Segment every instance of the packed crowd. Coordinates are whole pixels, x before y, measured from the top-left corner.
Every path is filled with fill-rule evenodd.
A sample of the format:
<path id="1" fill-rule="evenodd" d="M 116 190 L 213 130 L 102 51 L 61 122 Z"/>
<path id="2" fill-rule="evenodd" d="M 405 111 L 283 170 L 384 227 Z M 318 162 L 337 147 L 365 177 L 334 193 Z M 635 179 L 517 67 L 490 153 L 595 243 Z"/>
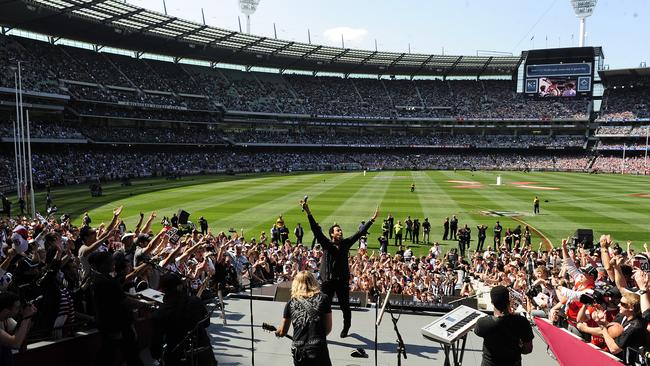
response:
<path id="1" fill-rule="evenodd" d="M 112 151 L 90 150 L 68 146 L 52 152 L 32 151 L 33 178 L 36 185 L 43 186 L 48 183 L 59 185 L 76 184 L 98 179 L 105 181 L 142 177 L 176 175 L 191 175 L 221 172 L 318 171 L 331 170 L 395 170 L 412 169 L 425 170 L 436 169 L 455 170 L 516 170 L 523 171 L 538 170 L 585 171 L 591 158 L 586 155 L 525 155 L 506 153 L 461 154 L 457 153 L 416 154 L 390 153 L 342 153 L 294 152 L 237 152 L 224 150 L 207 152 L 203 150 L 176 152 L 158 152 L 124 149 L 120 152 Z M 0 159 L 0 166 L 6 173 L 0 180 L 1 185 L 11 185 L 15 163 L 12 155 L 2 155 Z"/>
<path id="2" fill-rule="evenodd" d="M 121 127 L 105 126 L 91 123 L 77 124 L 71 122 L 47 121 L 30 121 L 30 130 L 32 138 L 73 139 L 88 138 L 94 141 L 109 142 L 154 143 L 221 144 L 225 142 L 224 138 L 234 143 L 245 144 L 291 144 L 348 145 L 397 146 L 444 146 L 494 148 L 511 148 L 550 147 L 577 148 L 584 146 L 585 140 L 584 136 L 568 135 L 503 135 L 499 134 L 489 135 L 454 134 L 416 129 L 356 129 L 352 131 L 344 129 L 322 129 L 282 130 L 276 129 L 232 130 L 220 131 L 215 125 L 181 124 L 170 126 L 156 127 L 152 124 L 145 126 Z M 0 122 L 0 136 L 13 137 L 13 121 Z M 161 117 L 171 118 L 175 113 L 162 112 Z M 191 114 L 196 118 L 200 118 L 200 114 Z M 214 117 L 207 115 L 206 119 Z"/>
<path id="3" fill-rule="evenodd" d="M 528 148 L 532 146 L 557 147 L 582 147 L 585 141 L 584 136 L 564 135 L 560 136 L 538 135 L 486 135 L 456 134 L 433 132 L 417 129 L 386 130 L 384 134 L 380 129 L 372 129 L 364 130 L 360 129 L 354 132 L 344 131 L 340 132 L 329 130 L 302 131 L 298 130 L 254 130 L 234 131 L 227 134 L 229 138 L 238 143 L 304 144 L 334 144 L 357 145 L 392 146 L 398 145 L 405 146 L 450 146 L 481 147 Z"/>
<path id="4" fill-rule="evenodd" d="M 76 114 L 93 118 L 102 118 L 107 117 L 111 118 L 140 120 L 165 122 L 169 121 L 180 122 L 195 122 L 214 123 L 220 121 L 216 111 L 195 111 L 168 109 L 156 109 L 126 106 L 117 106 L 100 103 L 81 103 L 75 102 L 70 105 L 69 110 Z"/>
<path id="5" fill-rule="evenodd" d="M 618 88 L 608 88 L 605 92 L 603 106 L 600 119 L 605 120 L 631 120 L 643 118 L 650 118 L 650 105 L 647 100 L 650 100 L 650 88 L 641 86 L 636 87 Z"/>
<path id="6" fill-rule="evenodd" d="M 216 110 L 216 106 L 206 97 L 195 98 L 174 96 L 172 93 L 159 94 L 140 92 L 134 89 L 129 91 L 123 90 L 86 86 L 74 84 L 67 84 L 67 89 L 76 99 L 81 100 L 111 103 L 135 103 L 139 105 L 145 105 L 162 106 L 166 107 L 171 106 L 185 109 L 198 110 Z"/>
<path id="7" fill-rule="evenodd" d="M 52 44 L 13 36 L 0 36 L 1 59 L 0 86 L 13 87 L 12 59 L 25 59 L 23 76 L 25 89 L 69 94 L 75 99 L 114 103 L 125 102 L 182 107 L 201 110 L 214 110 L 219 104 L 232 111 L 240 111 L 338 116 L 397 118 L 402 117 L 462 119 L 478 118 L 547 120 L 552 119 L 572 119 L 585 120 L 588 116 L 588 102 L 581 100 L 559 100 L 554 102 L 529 100 L 518 95 L 512 82 L 507 80 L 406 80 L 323 77 L 254 73 L 134 58 L 126 56 Z"/>
<path id="8" fill-rule="evenodd" d="M 645 141 L 641 142 L 628 142 L 624 143 L 611 141 L 598 141 L 597 146 L 596 144 L 596 149 L 601 150 L 646 150 L 647 147 Z"/>
<path id="9" fill-rule="evenodd" d="M 72 225 L 69 218 L 8 219 L 1 221 L 0 290 L 17 294 L 14 301 L 34 302 L 35 307 L 26 307 L 21 316 L 32 321 L 20 323 L 25 328 L 17 341 L 19 346 L 27 338 L 60 337 L 66 334 L 83 319 L 85 323 L 107 328 L 105 313 L 121 309 L 125 304 L 92 291 L 112 271 L 123 292 L 132 294 L 159 287 L 162 275 L 169 272 L 179 273 L 186 279 L 188 291 L 201 297 L 212 297 L 219 291 L 226 292 L 239 291 L 245 283 L 261 284 L 291 281 L 300 271 L 307 270 L 317 273 L 323 252 L 319 244 L 302 243 L 306 230 L 299 225 L 291 230 L 280 216 L 268 231 L 252 237 L 236 231 L 213 233 L 202 216 L 196 224 L 181 221 L 176 214 L 161 219 L 163 229 L 157 232 L 150 230 L 158 219 L 154 211 L 147 219 L 142 213 L 136 226 L 128 229 L 120 218 L 121 208 L 117 208 L 109 225 L 93 225 L 92 218 L 85 213 L 80 227 Z M 450 231 L 445 230 L 444 239 L 459 240 L 459 249 L 444 250 L 433 237 L 438 237 L 440 229 L 431 226 L 427 218 L 422 221 L 409 217 L 391 226 L 390 215 L 384 222 L 382 235 L 377 239 L 362 235 L 356 251 L 350 258 L 350 290 L 367 292 L 371 296 L 390 290 L 415 302 L 440 303 L 444 296 L 477 296 L 475 284 L 508 286 L 516 306 L 532 315 L 545 317 L 601 348 L 624 359 L 624 349 L 646 346 L 648 341 L 647 323 L 650 319 L 650 274 L 639 269 L 648 265 L 648 248 L 642 254 L 613 242 L 608 236 L 602 236 L 596 246 L 574 240 L 564 240 L 559 248 L 533 245 L 533 236 L 528 227 L 504 228 L 498 222 L 491 228 L 481 225 L 474 231 L 480 246 L 472 248 L 472 229 L 453 216 Z M 414 255 L 411 245 L 431 245 L 426 255 Z M 379 251 L 370 251 L 367 244 L 378 239 Z M 614 324 L 629 324 L 605 335 Z"/>
<path id="10" fill-rule="evenodd" d="M 641 136 L 646 136 L 650 131 L 650 126 L 633 126 L 617 125 L 611 126 L 605 125 L 598 128 L 596 135 L 606 135 L 627 136 L 631 136 L 636 137 Z"/>
<path id="11" fill-rule="evenodd" d="M 614 157 L 610 156 L 598 156 L 595 160 L 591 169 L 596 172 L 613 173 L 620 173 L 623 171 L 629 174 L 638 174 L 645 175 L 650 174 L 650 162 L 643 156 L 634 156 L 626 157 L 624 161 L 621 156 Z"/>
<path id="12" fill-rule="evenodd" d="M 31 138 L 56 139 L 83 139 L 84 137 L 82 133 L 77 129 L 69 125 L 54 121 L 53 122 L 37 121 L 31 120 L 29 132 Z M 14 121 L 2 121 L 0 124 L 0 136 L 13 138 L 14 134 L 14 129 L 13 127 Z"/>

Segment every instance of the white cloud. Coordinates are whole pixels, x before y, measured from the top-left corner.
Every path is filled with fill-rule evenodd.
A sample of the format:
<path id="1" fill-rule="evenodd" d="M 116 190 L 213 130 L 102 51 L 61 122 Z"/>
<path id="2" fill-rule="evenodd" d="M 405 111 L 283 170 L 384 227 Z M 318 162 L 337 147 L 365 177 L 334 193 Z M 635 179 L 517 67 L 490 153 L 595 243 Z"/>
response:
<path id="1" fill-rule="evenodd" d="M 368 30 L 363 28 L 340 27 L 336 27 L 325 30 L 323 34 L 326 40 L 330 42 L 335 44 L 340 45 L 342 34 L 346 43 L 351 43 L 358 44 L 364 41 L 368 34 Z"/>

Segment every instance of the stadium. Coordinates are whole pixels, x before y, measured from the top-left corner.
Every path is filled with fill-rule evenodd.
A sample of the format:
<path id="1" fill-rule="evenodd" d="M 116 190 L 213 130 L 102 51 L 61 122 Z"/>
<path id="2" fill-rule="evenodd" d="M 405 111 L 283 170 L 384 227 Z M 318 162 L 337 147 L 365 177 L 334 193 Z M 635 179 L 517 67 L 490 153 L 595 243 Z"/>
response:
<path id="1" fill-rule="evenodd" d="M 279 324 L 286 301 L 295 301 L 292 285 L 304 274 L 317 277 L 330 307 L 333 331 L 324 342 L 331 364 L 479 364 L 491 353 L 495 364 L 647 364 L 650 285 L 647 241 L 650 220 L 650 67 L 608 68 L 604 46 L 585 46 L 584 23 L 597 1 L 571 1 L 581 22 L 580 45 L 531 48 L 517 54 L 485 50 L 475 56 L 384 51 L 280 39 L 200 23 L 117 0 L 17 0 L 0 2 L 0 179 L 3 206 L 0 256 L 0 319 L 15 325 L 0 327 L 0 365 L 299 364 L 290 342 L 263 332 L 262 322 Z M 531 354 L 508 363 L 488 350 L 488 337 L 473 325 L 504 314 L 490 295 L 495 288 L 506 288 L 516 313 L 526 315 L 535 333 Z M 462 311 L 473 311 L 473 321 L 462 322 L 464 332 L 442 339 L 430 330 Z M 331 231 L 320 238 L 314 232 L 339 227 L 346 237 L 359 231 L 343 260 Z M 171 299 L 176 287 L 167 287 L 169 276 L 180 278 L 187 299 L 180 317 Z M 398 343 L 388 320 L 374 327 L 380 309 L 403 315 Z M 239 1 L 249 26 L 258 1 Z M 187 306 L 200 297 L 196 319 Z M 327 293 L 328 283 L 336 283 L 336 296 Z M 162 318 L 178 326 L 160 325 Z"/>

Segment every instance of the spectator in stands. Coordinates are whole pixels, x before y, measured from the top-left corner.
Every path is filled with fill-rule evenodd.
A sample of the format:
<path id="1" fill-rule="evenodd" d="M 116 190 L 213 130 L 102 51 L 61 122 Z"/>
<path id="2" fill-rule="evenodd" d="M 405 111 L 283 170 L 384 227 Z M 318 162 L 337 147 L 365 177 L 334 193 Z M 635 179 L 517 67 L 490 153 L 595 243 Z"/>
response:
<path id="1" fill-rule="evenodd" d="M 0 364 L 10 366 L 14 365 L 13 352 L 11 350 L 20 348 L 23 344 L 29 331 L 33 317 L 37 310 L 33 304 L 22 305 L 18 296 L 11 292 L 0 292 Z M 20 314 L 19 323 L 14 319 Z"/>

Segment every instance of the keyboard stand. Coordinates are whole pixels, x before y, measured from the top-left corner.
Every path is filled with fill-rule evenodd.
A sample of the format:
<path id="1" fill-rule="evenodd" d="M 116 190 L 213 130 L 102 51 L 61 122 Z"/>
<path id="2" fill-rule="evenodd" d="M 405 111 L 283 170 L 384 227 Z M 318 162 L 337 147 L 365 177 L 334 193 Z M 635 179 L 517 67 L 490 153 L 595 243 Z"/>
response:
<path id="1" fill-rule="evenodd" d="M 467 333 L 460 338 L 450 343 L 451 344 L 440 343 L 443 348 L 445 356 L 444 366 L 461 366 L 462 364 L 466 343 L 467 337 Z M 450 354 L 453 360 L 453 365 L 450 361 Z M 460 347 L 458 346 L 460 341 Z"/>

